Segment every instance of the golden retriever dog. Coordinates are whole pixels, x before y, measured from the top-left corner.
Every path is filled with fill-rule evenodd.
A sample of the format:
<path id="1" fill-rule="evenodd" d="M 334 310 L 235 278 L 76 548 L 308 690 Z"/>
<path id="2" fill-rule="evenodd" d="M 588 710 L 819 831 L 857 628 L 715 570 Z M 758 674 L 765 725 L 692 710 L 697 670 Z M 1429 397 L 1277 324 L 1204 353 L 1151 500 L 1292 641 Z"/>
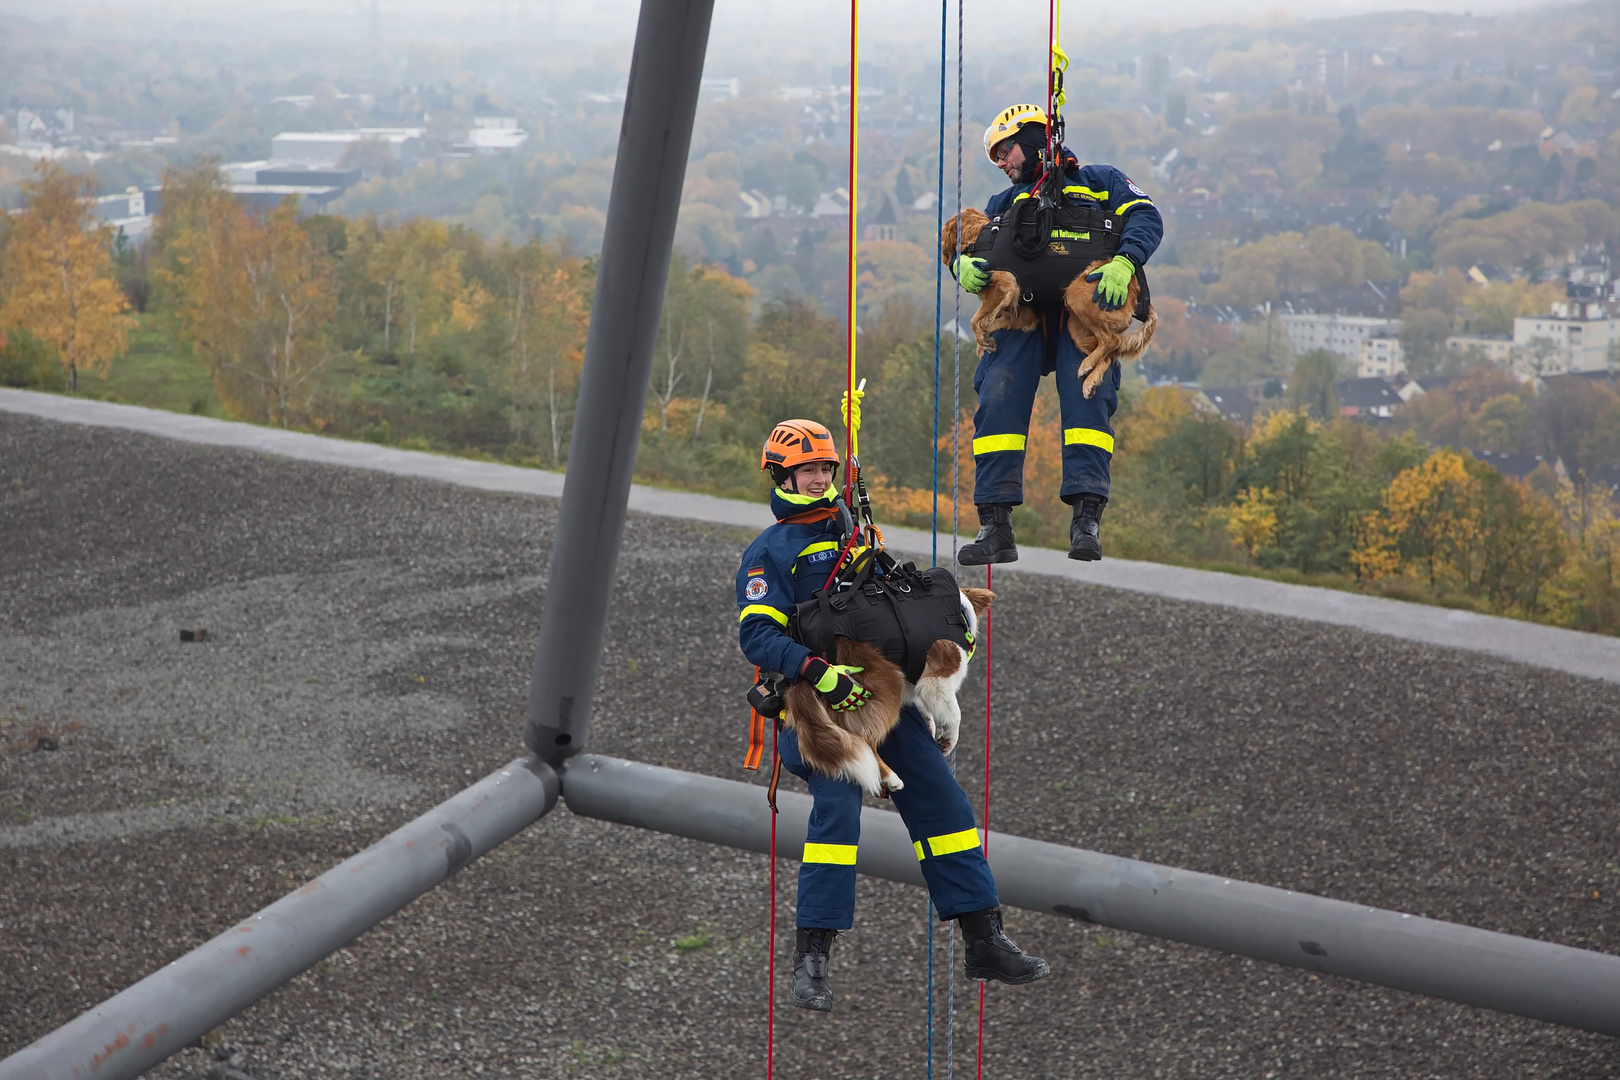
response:
<path id="1" fill-rule="evenodd" d="M 1040 321 L 1033 307 L 1022 303 L 1016 277 L 1011 272 L 998 270 L 990 272 L 989 281 L 979 294 L 980 306 L 970 322 L 980 357 L 996 348 L 991 332 L 1001 329 L 1034 330 Z M 962 249 L 972 244 L 990 220 L 983 212 L 973 207 L 962 210 Z M 945 225 L 941 235 L 941 259 L 948 267 L 955 259 L 957 251 L 957 219 L 954 215 Z"/>
<path id="2" fill-rule="evenodd" d="M 1085 281 L 1085 276 L 1107 264 L 1105 259 L 1090 263 L 1067 287 L 1063 296 L 1067 327 L 1074 344 L 1085 355 L 1079 369 L 1086 398 L 1092 397 L 1111 363 L 1135 361 L 1146 349 L 1156 328 L 1156 312 L 1150 302 L 1146 321 L 1131 329 L 1141 289 L 1140 274 L 1132 276 L 1124 305 L 1113 311 L 1103 311 L 1093 299 L 1096 283 Z M 1035 310 L 1022 302 L 1014 274 L 1001 270 L 991 272 L 989 282 L 980 294 L 980 308 L 971 321 L 980 357 L 996 348 L 991 332 L 1005 328 L 1032 330 L 1039 322 Z M 968 207 L 961 212 L 962 248 L 971 244 L 990 221 L 982 211 Z M 941 258 L 949 266 L 957 251 L 957 219 L 953 216 L 942 231 Z"/>
<path id="3" fill-rule="evenodd" d="M 869 796 L 903 789 L 903 783 L 875 752 L 896 724 L 903 704 L 916 704 L 943 752 L 949 753 L 957 743 L 961 716 L 956 695 L 966 675 L 969 654 L 949 638 L 935 641 L 928 652 L 924 669 L 915 686 L 908 684 L 900 667 L 891 662 L 873 645 L 840 636 L 836 638 L 837 664 L 864 668 L 856 677 L 873 695 L 862 708 L 835 713 L 811 684 L 800 679 L 784 691 L 784 725 L 797 733 L 801 758 L 816 772 L 857 783 Z M 961 589 L 962 608 L 972 634 L 977 636 L 980 618 L 995 597 L 988 589 Z"/>

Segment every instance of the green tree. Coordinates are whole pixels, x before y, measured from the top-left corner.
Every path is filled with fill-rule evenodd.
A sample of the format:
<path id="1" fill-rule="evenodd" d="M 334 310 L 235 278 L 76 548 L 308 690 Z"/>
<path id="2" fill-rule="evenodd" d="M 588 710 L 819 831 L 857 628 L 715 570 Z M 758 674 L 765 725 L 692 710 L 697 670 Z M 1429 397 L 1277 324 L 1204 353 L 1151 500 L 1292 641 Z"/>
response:
<path id="1" fill-rule="evenodd" d="M 1339 377 L 1338 356 L 1325 350 L 1314 350 L 1299 358 L 1289 376 L 1284 399 L 1290 408 L 1305 410 L 1310 415 L 1325 422 L 1338 416 L 1338 402 L 1336 384 Z"/>
<path id="2" fill-rule="evenodd" d="M 1445 342 L 1452 332 L 1449 318 L 1441 312 L 1430 308 L 1424 308 L 1403 316 L 1400 337 L 1403 358 L 1407 368 L 1414 375 L 1430 374 L 1439 367 L 1444 357 Z"/>

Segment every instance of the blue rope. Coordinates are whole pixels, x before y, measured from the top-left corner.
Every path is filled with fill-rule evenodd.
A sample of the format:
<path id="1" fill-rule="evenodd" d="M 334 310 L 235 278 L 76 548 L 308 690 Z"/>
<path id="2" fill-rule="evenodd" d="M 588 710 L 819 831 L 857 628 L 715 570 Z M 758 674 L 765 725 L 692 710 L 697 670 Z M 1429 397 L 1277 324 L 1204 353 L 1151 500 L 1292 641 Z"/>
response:
<path id="1" fill-rule="evenodd" d="M 934 322 L 933 439 L 931 449 L 932 468 L 931 529 L 931 564 L 938 565 L 939 434 L 943 268 L 942 260 L 936 260 L 936 316 Z M 948 26 L 948 0 L 941 0 L 941 60 L 938 165 L 936 200 L 936 237 L 941 234 L 943 227 L 944 168 L 946 102 L 946 77 Z M 932 1080 L 934 1000 L 934 932 L 935 910 L 930 896 L 927 907 L 927 994 L 926 1077 Z"/>
<path id="2" fill-rule="evenodd" d="M 957 560 L 960 489 L 959 481 L 960 375 L 960 344 L 961 290 L 959 285 L 953 291 L 954 307 L 953 326 L 952 495 L 952 573 L 959 571 Z M 958 0 L 957 38 L 956 169 L 956 217 L 960 226 L 962 206 L 962 183 L 964 16 L 965 0 Z M 947 935 L 947 1039 L 946 1080 L 954 1080 L 954 995 L 955 981 L 954 952 L 955 928 Z M 956 255 L 959 260 L 961 253 L 961 227 L 956 230 Z M 953 778 L 956 771 L 957 755 L 953 749 L 951 763 Z"/>

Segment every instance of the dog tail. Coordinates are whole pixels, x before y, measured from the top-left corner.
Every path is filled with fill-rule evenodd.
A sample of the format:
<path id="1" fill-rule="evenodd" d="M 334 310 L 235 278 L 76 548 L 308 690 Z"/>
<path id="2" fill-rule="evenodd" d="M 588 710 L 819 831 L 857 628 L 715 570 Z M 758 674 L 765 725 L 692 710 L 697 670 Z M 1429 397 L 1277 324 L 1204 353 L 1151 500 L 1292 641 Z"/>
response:
<path id="1" fill-rule="evenodd" d="M 1134 361 L 1145 351 L 1156 329 L 1157 317 L 1156 309 L 1149 303 L 1147 320 L 1135 329 L 1121 335 L 1116 358 L 1122 362 Z"/>

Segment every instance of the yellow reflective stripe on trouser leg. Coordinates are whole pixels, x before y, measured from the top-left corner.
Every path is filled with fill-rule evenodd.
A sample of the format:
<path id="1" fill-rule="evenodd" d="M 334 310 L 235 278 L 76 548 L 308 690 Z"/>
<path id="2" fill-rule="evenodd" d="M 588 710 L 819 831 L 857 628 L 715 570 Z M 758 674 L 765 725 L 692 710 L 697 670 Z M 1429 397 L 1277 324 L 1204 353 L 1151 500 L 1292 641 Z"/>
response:
<path id="1" fill-rule="evenodd" d="M 767 605 L 748 605 L 741 610 L 739 617 L 739 623 L 751 615 L 766 615 L 783 627 L 787 627 L 789 620 L 787 614 Z"/>
<path id="2" fill-rule="evenodd" d="M 936 857 L 976 848 L 980 846 L 980 835 L 976 827 L 958 832 L 932 837 L 927 840 L 928 853 Z M 914 842 L 914 849 L 920 862 L 925 858 L 923 842 Z"/>
<path id="3" fill-rule="evenodd" d="M 1025 450 L 1027 439 L 1026 435 L 1010 434 L 1004 435 L 991 435 L 974 438 L 972 446 L 973 454 L 977 456 L 983 454 L 1006 451 L 1021 451 Z"/>
<path id="4" fill-rule="evenodd" d="M 852 866 L 856 864 L 857 845 L 849 844 L 811 843 L 806 841 L 801 862 L 808 863 L 843 865 Z"/>
<path id="5" fill-rule="evenodd" d="M 1115 439 L 1113 435 L 1101 430 L 1082 428 L 1069 428 L 1064 430 L 1064 442 L 1065 446 L 1074 445 L 1089 445 L 1098 447 L 1111 454 L 1114 450 Z"/>

